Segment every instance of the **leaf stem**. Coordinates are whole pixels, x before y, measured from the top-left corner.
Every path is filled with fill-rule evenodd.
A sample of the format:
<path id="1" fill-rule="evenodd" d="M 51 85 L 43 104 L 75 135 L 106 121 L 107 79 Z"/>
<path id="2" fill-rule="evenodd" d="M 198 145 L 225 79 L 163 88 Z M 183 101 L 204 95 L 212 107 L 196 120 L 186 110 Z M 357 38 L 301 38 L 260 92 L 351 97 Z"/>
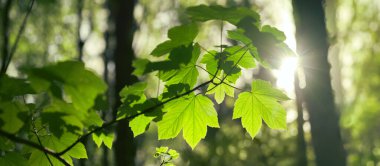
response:
<path id="1" fill-rule="evenodd" d="M 33 133 L 34 133 L 37 139 L 40 146 L 44 147 L 40 138 L 38 134 L 38 132 L 41 130 L 37 130 L 37 129 L 35 125 L 35 120 L 33 116 L 34 112 L 33 114 L 34 111 L 31 110 L 29 106 L 28 108 L 30 113 L 31 112 L 32 113 L 31 120 L 31 124 L 33 129 Z M 51 166 L 53 166 L 52 162 L 50 158 L 47 153 L 47 152 L 44 151 L 44 153 Z M 24 104 L 27 105 L 26 101 L 25 96 L 22 96 Z"/>

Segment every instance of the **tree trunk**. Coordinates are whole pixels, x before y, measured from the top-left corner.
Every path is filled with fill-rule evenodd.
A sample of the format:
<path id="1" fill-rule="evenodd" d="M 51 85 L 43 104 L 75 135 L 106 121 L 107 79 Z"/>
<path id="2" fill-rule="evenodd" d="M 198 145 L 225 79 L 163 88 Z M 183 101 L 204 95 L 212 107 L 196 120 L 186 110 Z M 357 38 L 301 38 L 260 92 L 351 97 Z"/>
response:
<path id="1" fill-rule="evenodd" d="M 306 152 L 306 143 L 304 135 L 303 124 L 304 126 L 303 109 L 303 99 L 299 83 L 298 72 L 296 71 L 294 79 L 294 86 L 296 99 L 297 117 L 297 165 L 300 166 L 306 166 L 308 165 L 307 161 Z"/>
<path id="2" fill-rule="evenodd" d="M 323 0 L 293 0 L 293 4 L 295 13 L 296 27 L 297 51 L 300 56 L 305 75 L 306 86 L 303 91 L 303 95 L 308 113 L 309 111 L 312 138 L 312 142 L 316 158 L 316 164 L 319 166 L 342 166 L 346 165 L 346 157 L 341 138 L 339 124 L 339 119 L 336 111 L 331 84 L 330 71 L 330 66 L 327 59 L 329 46 L 328 42 L 323 5 Z"/>
<path id="3" fill-rule="evenodd" d="M 134 52 L 132 46 L 134 27 L 133 29 L 134 20 L 133 13 L 135 4 L 135 0 L 112 0 L 111 3 L 111 17 L 113 17 L 114 25 L 114 37 L 116 41 L 115 49 L 114 53 L 115 71 L 115 99 L 114 116 L 116 115 L 117 107 L 121 105 L 119 94 L 120 90 L 126 85 L 130 85 L 136 82 L 137 78 L 131 75 L 133 70 L 132 65 L 132 61 L 134 58 Z M 130 130 L 129 125 L 127 120 L 122 120 L 117 124 L 116 133 L 116 140 L 114 145 L 115 153 L 115 161 L 117 166 L 123 166 L 134 165 L 134 160 L 136 152 L 136 146 L 134 142 L 132 131 Z"/>

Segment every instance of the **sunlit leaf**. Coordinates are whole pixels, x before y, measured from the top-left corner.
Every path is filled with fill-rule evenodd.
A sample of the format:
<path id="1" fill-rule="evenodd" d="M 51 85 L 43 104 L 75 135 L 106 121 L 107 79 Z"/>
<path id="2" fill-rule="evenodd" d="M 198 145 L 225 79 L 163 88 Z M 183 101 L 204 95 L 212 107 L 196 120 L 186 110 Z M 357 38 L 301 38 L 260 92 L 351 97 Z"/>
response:
<path id="1" fill-rule="evenodd" d="M 237 24 L 240 20 L 246 17 L 250 17 L 256 20 L 256 22 L 260 22 L 260 16 L 254 11 L 247 8 L 235 7 L 231 7 L 229 8 L 217 5 L 212 5 L 208 6 L 204 5 L 198 5 L 200 6 L 196 6 L 187 8 L 187 12 L 185 12 L 189 15 L 190 19 L 197 21 L 219 20 L 227 21 L 233 24 Z"/>
<path id="2" fill-rule="evenodd" d="M 93 134 L 92 135 L 93 140 L 97 146 L 99 148 L 102 144 L 103 142 L 104 144 L 105 145 L 110 149 L 112 148 L 112 146 L 114 138 L 114 133 L 109 133 L 105 132 L 101 131 L 103 132 L 97 132 Z"/>
<path id="3" fill-rule="evenodd" d="M 151 53 L 151 55 L 157 56 L 161 56 L 168 53 L 175 48 L 183 45 L 187 45 L 193 42 L 194 38 L 197 36 L 198 32 L 198 28 L 196 24 L 188 24 L 186 25 L 182 25 L 171 28 L 168 33 L 168 36 L 170 40 L 168 40 L 158 45 L 157 46 Z"/>
<path id="4" fill-rule="evenodd" d="M 256 136 L 261 127 L 263 119 L 268 126 L 273 129 L 286 129 L 286 113 L 284 109 L 278 102 L 290 99 L 279 90 L 272 88 L 269 82 L 264 81 L 260 80 L 255 80 L 252 84 L 252 92 L 244 92 L 239 95 L 237 101 L 236 99 L 233 115 L 233 119 L 241 118 L 242 124 L 243 126 L 251 136 L 253 138 Z"/>
<path id="5" fill-rule="evenodd" d="M 214 127 L 219 127 L 217 116 L 217 114 L 214 108 L 211 100 L 204 96 L 200 95 L 190 95 L 173 101 L 166 104 L 164 108 L 167 113 L 164 115 L 162 120 L 158 122 L 158 131 L 159 139 L 168 139 L 173 138 L 177 136 L 182 129 L 183 131 L 183 136 L 187 143 L 193 148 L 197 145 L 198 142 L 206 136 L 207 130 L 207 126 Z"/>

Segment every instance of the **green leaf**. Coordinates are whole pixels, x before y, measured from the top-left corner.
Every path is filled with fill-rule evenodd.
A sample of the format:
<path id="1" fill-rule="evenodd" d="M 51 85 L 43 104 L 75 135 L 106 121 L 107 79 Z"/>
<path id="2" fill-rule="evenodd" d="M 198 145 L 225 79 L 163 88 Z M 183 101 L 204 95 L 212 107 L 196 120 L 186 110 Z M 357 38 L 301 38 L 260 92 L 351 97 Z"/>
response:
<path id="1" fill-rule="evenodd" d="M 0 101 L 0 126 L 1 130 L 12 133 L 17 133 L 21 128 L 24 124 L 24 121 L 27 120 L 23 118 L 22 114 L 27 112 L 27 110 L 28 110 L 26 106 L 18 102 L 14 101 Z"/>
<path id="2" fill-rule="evenodd" d="M 207 91 L 209 91 L 205 94 L 215 94 L 215 99 L 218 104 L 222 103 L 224 101 L 225 95 L 227 95 L 231 97 L 234 97 L 234 88 L 223 83 L 218 85 L 212 84 L 209 85 Z M 232 85 L 233 84 L 226 80 L 225 81 L 226 83 L 230 85 Z M 216 84 L 220 83 L 220 80 L 216 80 Z"/>
<path id="3" fill-rule="evenodd" d="M 268 126 L 273 129 L 286 129 L 286 114 L 285 109 L 277 102 L 290 99 L 279 90 L 275 89 L 271 86 L 269 82 L 264 81 L 260 80 L 255 80 L 252 84 L 252 92 L 244 92 L 239 95 L 235 103 L 234 111 L 233 115 L 233 119 L 242 118 L 242 125 L 248 132 L 253 139 L 255 137 L 261 127 L 263 119 Z"/>
<path id="4" fill-rule="evenodd" d="M 166 85 L 178 84 L 182 83 L 183 84 L 187 84 L 192 88 L 196 84 L 197 80 L 199 74 L 196 65 L 196 63 L 199 57 L 200 53 L 200 47 L 197 43 L 193 46 L 188 47 L 189 49 L 186 48 L 178 50 L 179 51 L 173 50 L 173 51 L 169 57 L 173 63 L 174 62 L 176 63 L 174 64 L 179 64 L 179 68 L 174 70 L 166 71 L 165 71 L 160 74 L 160 78 L 165 82 L 166 82 Z M 187 59 L 185 58 L 189 58 L 190 59 L 185 61 L 182 59 Z"/>
<path id="5" fill-rule="evenodd" d="M 78 135 L 76 135 L 69 133 L 65 133 L 60 137 L 62 138 L 58 138 L 56 137 L 51 135 L 47 135 L 42 137 L 40 137 L 41 141 L 44 146 L 49 148 L 55 151 L 57 151 L 59 152 L 64 150 L 65 149 L 78 139 Z M 83 144 L 81 143 L 77 143 L 73 148 L 69 150 L 66 154 L 74 158 L 78 159 L 83 158 L 87 158 L 87 155 L 86 150 Z"/>
<path id="6" fill-rule="evenodd" d="M 246 45 L 250 44 L 252 42 L 251 39 L 250 39 L 246 36 L 244 34 L 244 30 L 242 29 L 237 29 L 235 30 L 229 30 L 228 32 L 228 36 L 226 36 L 230 39 L 234 40 L 239 41 Z"/>
<path id="7" fill-rule="evenodd" d="M 34 150 L 31 154 L 27 165 L 32 166 L 51 166 L 51 164 L 49 162 L 49 161 L 44 153 L 38 150 Z M 48 154 L 49 158 L 54 166 L 64 166 L 64 164 L 60 161 L 54 157 Z M 68 162 L 71 166 L 73 165 L 72 159 L 67 155 L 62 155 L 62 158 Z"/>
<path id="8" fill-rule="evenodd" d="M 250 54 L 264 67 L 269 68 L 270 65 L 269 65 L 267 61 L 266 61 L 262 58 L 260 56 L 258 52 L 256 47 L 253 45 L 252 44 L 252 40 L 248 37 L 245 35 L 245 31 L 242 29 L 238 29 L 234 30 L 228 31 L 228 38 L 233 40 L 242 42 L 248 49 Z"/>
<path id="9" fill-rule="evenodd" d="M 254 19 L 244 18 L 237 24 L 238 30 L 229 33 L 229 38 L 235 40 L 240 41 L 246 45 L 249 39 L 253 45 L 251 53 L 255 56 L 256 60 L 257 60 L 265 67 L 269 66 L 268 64 L 273 67 L 279 67 L 279 62 L 281 62 L 281 58 L 285 56 L 294 55 L 292 51 L 284 42 L 285 37 L 283 33 L 275 28 L 269 26 L 257 27 Z M 254 48 L 257 48 L 258 55 L 254 54 L 255 50 Z"/>
<path id="10" fill-rule="evenodd" d="M 1 75 L 0 78 L 0 99 L 11 98 L 17 96 L 21 96 L 27 94 L 31 94 L 35 93 L 29 83 L 27 83 L 27 80 L 23 79 L 16 78 L 10 77 L 6 75 Z"/>
<path id="11" fill-rule="evenodd" d="M 145 132 L 148 128 L 151 121 L 157 118 L 161 118 L 163 114 L 162 110 L 162 107 L 156 107 L 154 109 L 140 115 L 132 119 L 129 124 L 133 132 L 134 136 L 135 137 Z M 154 107 L 159 103 L 157 99 L 150 99 L 140 103 L 134 104 L 131 110 L 125 110 L 130 112 L 127 115 L 132 116 Z"/>
<path id="12" fill-rule="evenodd" d="M 139 82 L 129 86 L 125 86 L 119 93 L 120 96 L 123 103 L 127 102 L 131 103 L 133 99 L 132 100 L 131 96 L 139 97 L 142 99 L 138 99 L 139 101 L 144 100 L 146 99 L 145 95 L 144 95 L 147 84 L 144 82 Z"/>
<path id="13" fill-rule="evenodd" d="M 281 41 L 285 41 L 286 39 L 286 37 L 284 33 L 276 28 L 268 25 L 264 25 L 261 30 L 261 31 L 265 33 L 269 33 L 273 35 L 276 39 L 276 40 Z"/>
<path id="14" fill-rule="evenodd" d="M 13 142 L 10 140 L 4 137 L 1 137 L 0 135 L 0 150 L 7 151 L 11 150 L 11 149 L 15 148 L 15 146 L 14 142 Z"/>
<path id="15" fill-rule="evenodd" d="M 234 64 L 238 63 L 238 59 L 236 59 L 229 57 L 229 53 L 225 52 L 219 53 L 215 51 L 209 51 L 208 53 L 204 55 L 202 61 L 200 62 L 206 64 L 206 70 L 208 71 L 210 79 L 211 78 L 213 78 L 218 68 L 218 62 L 219 64 L 218 78 L 223 80 L 223 76 L 227 78 L 225 79 L 232 83 L 235 83 L 238 78 L 239 78 L 241 74 L 241 70 L 239 66 Z"/>
<path id="16" fill-rule="evenodd" d="M 156 148 L 156 153 L 160 154 L 165 153 L 170 149 L 168 147 L 164 147 L 162 146 L 158 148 Z"/>
<path id="17" fill-rule="evenodd" d="M 161 56 L 168 53 L 175 48 L 176 48 L 183 45 L 187 45 L 193 42 L 198 33 L 198 28 L 196 24 L 188 24 L 186 25 L 182 25 L 171 28 L 168 33 L 168 36 L 170 40 L 168 40 L 158 45 L 151 53 L 151 55 L 156 56 Z"/>
<path id="18" fill-rule="evenodd" d="M 145 89 L 147 85 L 146 83 L 136 83 L 132 85 L 124 87 L 121 91 L 120 94 L 123 104 L 119 109 L 117 115 L 118 119 L 122 119 L 122 118 L 134 116 L 151 107 L 155 106 L 159 102 L 155 99 L 149 99 L 147 100 L 144 94 Z M 132 119 L 129 123 L 135 137 L 145 132 L 149 125 L 152 120 L 158 117 L 162 116 L 161 107 L 158 107 L 153 110 L 146 113 L 140 115 Z"/>
<path id="19" fill-rule="evenodd" d="M 79 135 L 82 134 L 85 121 L 88 121 L 86 115 L 89 115 L 87 111 L 83 112 L 81 111 L 77 111 L 72 104 L 64 102 L 64 101 L 51 98 L 51 104 L 44 108 L 44 109 L 41 113 L 41 121 L 43 125 L 47 125 L 49 127 L 49 131 L 55 136 L 57 137 L 61 137 L 65 132 L 68 132 Z"/>
<path id="20" fill-rule="evenodd" d="M 255 62 L 253 57 L 248 50 L 249 49 L 239 46 L 233 46 L 225 49 L 224 51 L 228 53 L 228 56 L 227 61 L 231 61 L 235 63 L 232 64 L 236 64 L 243 68 L 247 69 L 251 68 L 255 68 L 256 66 Z"/>
<path id="21" fill-rule="evenodd" d="M 158 122 L 158 135 L 159 139 L 168 139 L 176 137 L 183 128 L 183 136 L 187 143 L 193 148 L 197 145 L 198 142 L 206 136 L 207 130 L 207 126 L 214 127 L 219 127 L 217 116 L 217 114 L 214 108 L 211 100 L 206 97 L 202 95 L 189 95 L 189 96 L 178 99 L 168 103 L 165 105 L 164 109 L 167 113 L 164 115 L 162 120 Z"/>
<path id="22" fill-rule="evenodd" d="M 58 138 L 52 135 L 40 135 L 41 143 L 47 148 L 57 152 L 61 152 L 77 140 L 78 136 L 70 133 L 65 133 L 60 137 L 62 138 Z M 70 157 L 78 159 L 85 158 L 87 158 L 87 153 L 85 148 L 83 144 L 82 143 L 78 143 L 71 149 L 63 155 L 61 157 L 65 159 L 70 165 L 73 165 L 72 160 Z M 48 166 L 50 165 L 44 153 L 39 150 L 33 149 L 32 149 L 30 158 L 29 159 L 29 165 L 39 165 Z M 57 166 L 63 165 L 60 161 L 53 157 L 54 156 L 48 155 L 51 160 L 54 166 L 59 165 Z M 36 140 L 35 136 L 33 139 Z"/>
<path id="23" fill-rule="evenodd" d="M 86 111 L 92 107 L 97 96 L 104 93 L 107 87 L 103 80 L 90 71 L 85 68 L 83 62 L 69 61 L 61 62 L 56 64 L 50 65 L 40 68 L 32 69 L 28 71 L 28 75 L 31 82 L 32 87 L 39 92 L 45 92 L 47 91 L 54 95 L 55 97 L 63 99 L 64 95 L 66 101 L 71 102 L 78 111 Z"/>
<path id="24" fill-rule="evenodd" d="M 151 62 L 149 60 L 145 59 L 137 59 L 133 60 L 132 66 L 134 67 L 134 70 L 132 74 L 136 76 L 141 76 L 147 73 L 151 72 L 152 71 L 148 71 L 147 67 Z"/>
<path id="25" fill-rule="evenodd" d="M 204 5 L 198 5 L 200 6 L 189 7 L 186 12 L 192 20 L 197 21 L 202 21 L 202 22 L 210 20 L 221 20 L 230 22 L 232 24 L 236 24 L 241 20 L 246 17 L 250 17 L 258 22 L 260 22 L 260 16 L 254 11 L 247 8 L 237 7 L 233 7 L 227 8 L 222 6 L 216 5 L 212 5 L 208 6 Z"/>
<path id="26" fill-rule="evenodd" d="M 171 149 L 168 151 L 168 153 L 172 158 L 173 159 L 177 159 L 179 157 L 179 153 L 175 150 Z"/>
<path id="27" fill-rule="evenodd" d="M 114 138 L 114 133 L 107 133 L 103 131 L 101 132 L 97 132 L 93 134 L 92 135 L 93 140 L 98 147 L 99 148 L 102 144 L 103 143 L 110 149 L 112 149 L 112 146 Z"/>
<path id="28" fill-rule="evenodd" d="M 147 116 L 141 115 L 131 120 L 129 124 L 130 127 L 133 132 L 134 137 L 135 137 L 144 133 L 147 129 L 148 128 L 151 121 L 157 117 L 151 116 Z"/>
<path id="29" fill-rule="evenodd" d="M 27 166 L 28 164 L 26 159 L 21 155 L 17 153 L 13 152 L 7 152 L 5 155 L 0 157 L 0 165 L 3 166 Z"/>

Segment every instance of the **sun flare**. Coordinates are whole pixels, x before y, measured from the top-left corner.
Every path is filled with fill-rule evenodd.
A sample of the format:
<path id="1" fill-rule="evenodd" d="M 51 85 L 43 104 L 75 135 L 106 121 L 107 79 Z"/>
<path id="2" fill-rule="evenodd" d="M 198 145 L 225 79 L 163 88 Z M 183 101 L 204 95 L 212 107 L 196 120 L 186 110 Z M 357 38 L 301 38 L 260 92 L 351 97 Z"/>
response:
<path id="1" fill-rule="evenodd" d="M 294 87 L 294 74 L 297 68 L 298 64 L 298 57 L 296 56 L 291 56 L 293 57 L 288 57 L 284 58 L 279 69 L 278 70 L 274 70 L 273 72 L 277 79 L 277 81 L 276 83 L 278 87 L 284 90 L 289 94 L 293 93 Z"/>

